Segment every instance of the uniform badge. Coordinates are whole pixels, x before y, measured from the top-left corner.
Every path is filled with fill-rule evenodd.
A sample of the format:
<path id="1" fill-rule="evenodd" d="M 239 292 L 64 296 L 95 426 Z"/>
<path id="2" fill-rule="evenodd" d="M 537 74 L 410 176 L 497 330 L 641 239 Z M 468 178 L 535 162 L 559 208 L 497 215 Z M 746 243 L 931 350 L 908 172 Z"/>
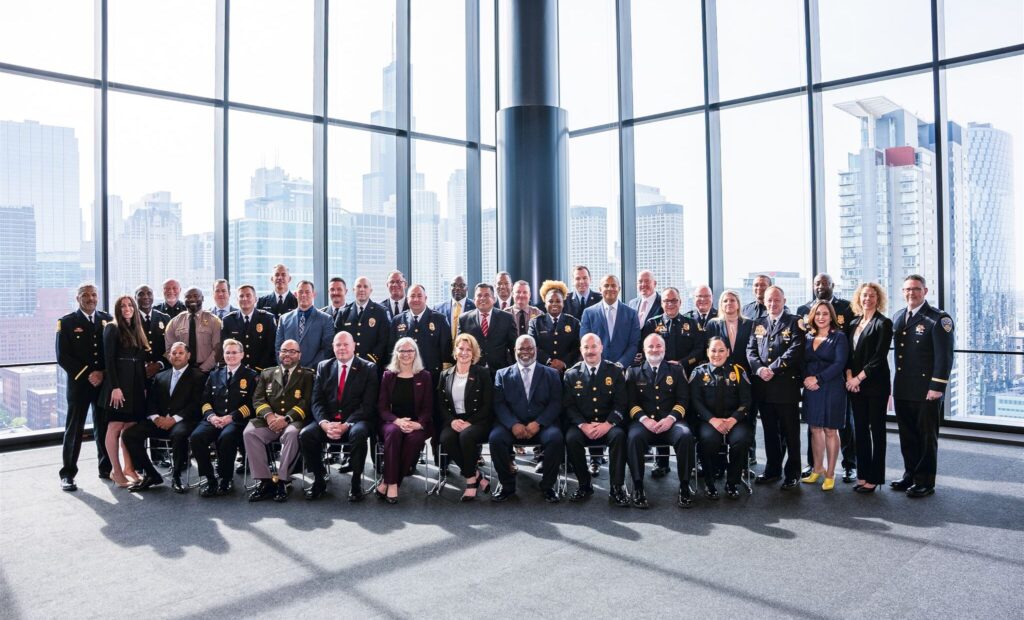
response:
<path id="1" fill-rule="evenodd" d="M 756 337 L 763 337 L 766 333 L 766 328 L 762 325 L 757 325 L 754 332 Z"/>
<path id="2" fill-rule="evenodd" d="M 371 317 L 368 321 L 368 326 L 372 328 L 373 327 L 374 327 L 376 323 L 376 319 Z"/>
<path id="3" fill-rule="evenodd" d="M 247 380 L 243 378 L 239 382 L 239 387 L 242 391 L 243 390 L 247 389 Z"/>
<path id="4" fill-rule="evenodd" d="M 301 399 L 301 390 L 296 389 L 294 393 L 294 398 L 299 399 Z"/>
<path id="5" fill-rule="evenodd" d="M 667 329 L 663 323 L 657 325 L 656 332 L 660 334 L 666 333 Z"/>
<path id="6" fill-rule="evenodd" d="M 704 374 L 703 377 L 703 381 L 706 385 L 707 384 L 711 382 L 711 378 L 709 374 Z"/>
<path id="7" fill-rule="evenodd" d="M 926 329 L 924 324 L 918 324 L 915 329 L 916 333 L 920 335 L 924 334 Z M 950 323 L 950 330 L 952 326 Z M 946 330 L 949 331 L 949 329 Z"/>
<path id="8" fill-rule="evenodd" d="M 582 381 L 576 381 L 575 386 L 573 386 L 577 389 L 582 389 L 583 387 Z"/>
<path id="9" fill-rule="evenodd" d="M 398 332 L 404 332 L 407 330 L 407 326 L 403 323 L 401 323 L 396 328 Z"/>
<path id="10" fill-rule="evenodd" d="M 690 332 L 690 324 L 688 323 L 684 323 L 683 326 L 683 330 L 688 332 L 689 330 Z"/>
<path id="11" fill-rule="evenodd" d="M 944 330 L 948 333 L 952 332 L 953 328 L 953 323 L 951 317 L 944 317 L 939 321 Z"/>
<path id="12" fill-rule="evenodd" d="M 158 325 L 161 330 L 165 329 L 165 326 L 163 321 L 160 321 L 159 320 Z"/>
<path id="13" fill-rule="evenodd" d="M 613 384 L 613 379 L 610 377 L 606 377 L 605 380 L 605 385 L 608 386 L 612 386 Z"/>
<path id="14" fill-rule="evenodd" d="M 76 327 L 73 331 L 75 333 L 80 333 L 84 332 L 84 329 L 80 327 Z"/>
<path id="15" fill-rule="evenodd" d="M 571 333 L 572 331 L 571 326 L 567 324 L 566 326 L 565 324 L 564 331 L 567 333 Z"/>
<path id="16" fill-rule="evenodd" d="M 842 314 L 838 314 L 837 317 L 837 321 L 838 325 L 843 326 L 845 322 L 845 318 Z"/>
<path id="17" fill-rule="evenodd" d="M 781 332 L 781 336 L 785 339 L 789 339 L 790 338 L 792 334 L 790 329 L 788 328 Z"/>
<path id="18" fill-rule="evenodd" d="M 262 333 L 264 329 L 264 327 L 262 323 L 257 323 L 256 328 L 257 333 Z"/>
<path id="19" fill-rule="evenodd" d="M 672 376 L 670 374 L 666 379 L 666 384 L 670 386 L 673 385 L 674 381 Z"/>
<path id="20" fill-rule="evenodd" d="M 428 325 L 428 329 L 433 332 L 434 330 L 435 332 L 435 324 L 432 322 L 431 321 Z"/>

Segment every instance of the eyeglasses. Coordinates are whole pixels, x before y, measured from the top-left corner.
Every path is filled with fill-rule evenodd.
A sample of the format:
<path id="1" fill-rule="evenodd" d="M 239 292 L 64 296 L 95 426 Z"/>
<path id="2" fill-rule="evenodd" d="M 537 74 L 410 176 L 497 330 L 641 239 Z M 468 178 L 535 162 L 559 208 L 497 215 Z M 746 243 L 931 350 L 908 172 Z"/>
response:
<path id="1" fill-rule="evenodd" d="M 918 292 L 923 291 L 923 287 L 910 287 L 908 288 L 903 288 L 902 291 L 905 292 Z"/>
<path id="2" fill-rule="evenodd" d="M 283 349 L 279 350 L 280 355 L 281 354 L 289 354 L 293 355 L 301 353 L 299 352 L 301 351 L 294 349 Z"/>

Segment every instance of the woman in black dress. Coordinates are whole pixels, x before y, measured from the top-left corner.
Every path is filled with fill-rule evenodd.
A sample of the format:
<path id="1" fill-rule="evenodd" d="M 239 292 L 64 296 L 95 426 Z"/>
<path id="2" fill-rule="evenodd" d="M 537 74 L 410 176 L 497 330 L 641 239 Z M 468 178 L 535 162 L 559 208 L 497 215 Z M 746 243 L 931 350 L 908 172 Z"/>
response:
<path id="1" fill-rule="evenodd" d="M 105 441 L 107 451 L 112 463 L 111 479 L 120 487 L 125 488 L 139 479 L 134 469 L 127 451 L 123 451 L 124 466 L 122 468 L 118 454 L 122 432 L 144 419 L 146 403 L 145 380 L 145 365 L 150 348 L 139 315 L 135 299 L 127 294 L 117 298 L 114 308 L 114 320 L 104 325 L 103 336 L 105 363 L 104 380 L 99 402 L 105 407 L 108 423 Z"/>

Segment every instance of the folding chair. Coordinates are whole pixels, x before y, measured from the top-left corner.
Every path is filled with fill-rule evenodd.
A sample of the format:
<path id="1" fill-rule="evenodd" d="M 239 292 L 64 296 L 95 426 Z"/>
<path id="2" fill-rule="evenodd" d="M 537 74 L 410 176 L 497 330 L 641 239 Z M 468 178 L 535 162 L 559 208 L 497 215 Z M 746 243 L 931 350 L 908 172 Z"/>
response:
<path id="1" fill-rule="evenodd" d="M 563 458 L 562 462 L 559 466 L 559 471 L 556 481 L 554 490 L 560 498 L 565 496 L 568 488 L 568 466 L 567 451 L 563 449 Z M 488 480 L 492 485 L 496 484 L 494 480 L 496 476 L 495 469 L 488 442 L 481 445 L 481 458 L 484 458 L 485 464 L 485 468 L 488 469 Z M 526 453 L 525 448 L 532 448 L 542 445 L 538 443 L 515 443 L 513 446 L 513 465 L 517 467 L 516 459 L 521 456 L 525 457 Z"/>
<path id="2" fill-rule="evenodd" d="M 155 452 L 163 454 L 163 458 L 170 461 L 171 465 L 167 470 L 168 473 L 173 472 L 173 447 L 170 438 L 148 437 L 147 442 L 146 449 L 151 455 Z M 191 459 L 191 450 L 187 441 L 184 449 L 186 450 L 184 488 L 193 488 L 190 483 Z"/>

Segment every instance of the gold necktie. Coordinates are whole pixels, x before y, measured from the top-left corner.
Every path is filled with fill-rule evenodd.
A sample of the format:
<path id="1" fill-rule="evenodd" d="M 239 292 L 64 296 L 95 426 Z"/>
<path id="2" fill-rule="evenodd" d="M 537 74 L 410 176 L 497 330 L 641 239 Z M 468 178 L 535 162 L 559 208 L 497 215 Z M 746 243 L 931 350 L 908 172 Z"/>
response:
<path id="1" fill-rule="evenodd" d="M 461 312 L 461 304 L 455 303 L 453 314 L 453 318 L 451 327 L 452 329 L 452 336 L 453 340 L 456 337 L 457 333 L 458 320 Z"/>

